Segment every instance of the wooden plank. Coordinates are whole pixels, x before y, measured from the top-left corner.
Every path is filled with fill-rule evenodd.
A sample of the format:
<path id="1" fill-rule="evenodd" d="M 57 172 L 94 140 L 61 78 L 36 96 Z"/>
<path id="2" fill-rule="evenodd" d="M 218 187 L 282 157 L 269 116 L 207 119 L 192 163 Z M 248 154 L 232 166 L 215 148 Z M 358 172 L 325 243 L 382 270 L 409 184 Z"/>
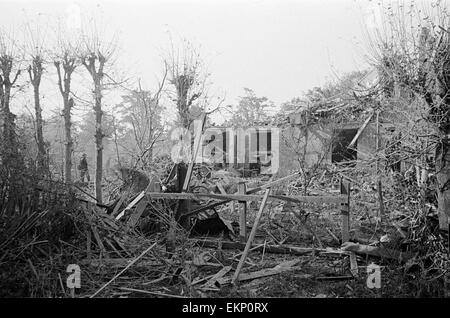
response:
<path id="1" fill-rule="evenodd" d="M 377 179 L 378 179 L 377 183 L 377 187 L 379 206 L 379 213 L 380 221 L 384 216 L 384 202 L 383 198 L 382 185 L 381 176 L 378 176 Z"/>
<path id="2" fill-rule="evenodd" d="M 247 202 L 245 201 L 238 201 L 240 202 L 239 215 L 239 239 L 241 242 L 245 242 L 247 237 Z M 238 186 L 238 191 L 241 195 L 246 193 L 246 184 L 244 183 L 239 183 Z"/>
<path id="3" fill-rule="evenodd" d="M 202 287 L 205 288 L 209 288 L 214 287 L 216 282 L 221 278 L 227 274 L 232 268 L 231 266 L 225 266 L 217 273 L 206 282 Z"/>
<path id="4" fill-rule="evenodd" d="M 246 281 L 255 279 L 265 277 L 276 275 L 285 272 L 295 270 L 300 268 L 293 267 L 301 261 L 298 259 L 295 260 L 286 261 L 284 262 L 279 264 L 272 268 L 264 269 L 250 273 L 242 273 L 239 277 L 238 281 Z M 310 278 L 314 277 L 311 275 L 306 276 L 302 278 Z"/>
<path id="5" fill-rule="evenodd" d="M 145 200 L 141 200 L 136 207 L 135 211 L 132 214 L 129 220 L 128 219 L 127 227 L 131 227 L 129 228 L 135 227 L 140 218 L 144 211 L 147 206 L 147 203 L 149 203 Z"/>
<path id="6" fill-rule="evenodd" d="M 95 226 L 91 224 L 91 228 L 94 235 L 94 237 L 101 251 L 101 253 L 105 256 L 103 257 L 108 257 L 106 250 Z"/>
<path id="7" fill-rule="evenodd" d="M 112 249 L 119 257 L 123 257 L 121 253 L 119 252 L 108 238 L 105 238 L 105 241 Z"/>
<path id="8" fill-rule="evenodd" d="M 285 245 L 268 245 L 260 244 L 259 246 L 255 246 L 250 250 L 259 251 L 263 251 L 263 249 L 266 253 L 281 254 L 288 254 L 301 256 L 316 253 L 338 253 L 347 255 L 347 252 L 343 253 L 340 250 L 309 248 Z M 229 249 L 244 250 L 246 245 L 245 243 L 236 242 L 222 241 L 222 249 Z M 199 246 L 203 247 L 212 248 L 218 248 L 219 242 L 212 240 L 190 240 Z"/>
<path id="9" fill-rule="evenodd" d="M 144 290 L 137 289 L 125 287 L 119 287 L 119 289 L 126 291 L 134 292 L 139 293 L 147 294 L 164 297 L 173 298 L 179 298 L 184 299 L 182 298 L 187 298 L 189 297 L 176 295 L 167 294 L 159 292 Z"/>
<path id="10" fill-rule="evenodd" d="M 340 191 L 341 195 L 347 196 L 347 202 L 343 203 L 341 203 L 341 207 L 342 229 L 342 243 L 350 241 L 349 240 L 349 229 L 350 225 L 349 220 L 350 219 L 349 215 L 350 193 L 350 184 L 348 183 L 345 184 L 341 178 L 340 187 Z"/>
<path id="11" fill-rule="evenodd" d="M 222 184 L 220 183 L 216 183 L 217 188 L 219 189 L 220 193 L 226 195 L 227 193 Z"/>
<path id="12" fill-rule="evenodd" d="M 370 114 L 363 124 L 359 129 L 358 131 L 351 142 L 347 147 L 348 148 L 352 148 L 357 141 L 360 136 L 365 129 L 372 118 L 374 114 L 373 109 Z"/>
<path id="13" fill-rule="evenodd" d="M 274 181 L 269 182 L 259 187 L 251 189 L 247 189 L 247 194 L 252 194 L 281 184 L 295 179 L 299 177 L 300 173 L 298 172 L 291 175 L 278 179 Z"/>
<path id="14" fill-rule="evenodd" d="M 89 210 L 85 212 L 85 214 L 89 223 L 91 229 L 98 246 L 100 250 L 102 255 L 107 258 L 108 258 L 108 255 L 103 243 L 98 233 L 97 228 L 92 221 L 92 218 L 90 214 L 89 213 L 91 212 L 95 214 L 95 209 L 93 206 L 89 212 Z"/>
<path id="15" fill-rule="evenodd" d="M 113 212 L 110 214 L 114 217 L 115 217 L 123 203 L 127 197 L 128 196 L 128 192 L 124 193 L 123 193 L 120 198 L 118 202 L 114 208 Z"/>
<path id="16" fill-rule="evenodd" d="M 270 193 L 270 189 L 267 189 L 264 195 L 264 197 L 260 206 L 260 208 L 255 219 L 254 224 L 250 233 L 250 235 L 244 250 L 244 252 L 240 260 L 235 273 L 232 280 L 233 285 L 237 280 L 242 269 L 254 239 L 256 235 L 256 232 L 258 227 L 264 210 Z"/>
<path id="17" fill-rule="evenodd" d="M 90 259 L 92 258 L 91 245 L 92 239 L 92 235 L 90 230 L 85 231 L 87 232 L 87 258 Z"/>
<path id="18" fill-rule="evenodd" d="M 120 240 L 121 239 L 115 236 L 113 236 L 114 241 L 115 241 L 120 248 L 130 257 L 132 257 L 132 254 L 129 252 L 128 251 L 125 247 Z"/>
<path id="19" fill-rule="evenodd" d="M 240 282 L 245 281 L 276 275 L 284 272 L 301 269 L 294 266 L 300 262 L 300 260 L 291 260 L 283 262 L 279 264 L 272 268 L 267 268 L 257 271 L 249 273 L 244 273 L 240 274 L 237 280 Z M 303 279 L 309 279 L 315 276 L 308 274 L 304 274 L 302 275 L 296 275 L 296 279 L 300 278 Z M 230 282 L 230 279 L 227 279 L 222 282 L 224 284 Z"/>
<path id="20" fill-rule="evenodd" d="M 356 255 L 353 251 L 350 255 L 350 270 L 352 274 L 355 278 L 359 276 L 358 272 L 358 268 Z"/>
<path id="21" fill-rule="evenodd" d="M 316 280 L 321 281 L 337 281 L 348 280 L 352 280 L 354 277 L 350 275 L 347 275 L 343 276 L 328 276 L 316 277 Z"/>
<path id="22" fill-rule="evenodd" d="M 374 256 L 376 257 L 392 259 L 400 261 L 405 262 L 414 256 L 412 253 L 404 252 L 399 251 L 381 247 L 370 246 L 351 242 L 347 242 L 342 245 L 342 250 L 347 251 L 353 252 L 359 254 Z"/>
<path id="23" fill-rule="evenodd" d="M 247 190 L 247 194 L 252 194 L 273 186 L 282 184 L 283 183 L 297 178 L 300 174 L 299 172 L 293 174 L 268 183 L 260 187 L 252 189 Z M 226 201 L 213 203 L 209 205 L 202 207 L 199 208 L 184 215 L 194 215 L 199 213 L 229 202 L 233 200 L 231 199 L 227 199 Z M 233 209 L 234 207 L 234 201 L 233 203 Z"/>
<path id="24" fill-rule="evenodd" d="M 201 119 L 201 126 L 195 137 L 194 146 L 195 147 L 193 153 L 191 160 L 191 162 L 189 163 L 187 172 L 185 177 L 184 182 L 182 189 L 182 192 L 186 192 L 189 191 L 189 185 L 191 178 L 194 165 L 200 148 L 201 138 L 203 134 L 203 130 L 205 125 L 206 119 L 206 115 L 207 114 L 203 113 Z"/>
<path id="25" fill-rule="evenodd" d="M 116 275 L 109 281 L 105 284 L 93 294 L 89 297 L 92 298 L 93 298 L 105 288 L 121 275 L 129 268 L 145 255 L 148 252 L 158 243 L 156 242 L 153 244 L 143 252 L 136 258 L 131 262 L 120 272 Z"/>
<path id="26" fill-rule="evenodd" d="M 264 197 L 263 195 L 249 194 L 226 194 L 198 193 L 169 193 L 149 192 L 145 195 L 150 199 L 160 199 L 183 200 L 200 200 L 204 199 L 221 200 L 220 204 L 226 204 L 232 200 L 241 201 L 259 201 Z M 306 203 L 329 204 L 334 204 L 347 203 L 348 195 L 322 196 L 304 196 L 296 195 L 292 196 L 276 195 L 269 195 L 268 200 L 288 201 L 296 203 Z M 215 205 L 209 205 L 208 209 L 212 208 Z M 199 213 L 201 211 L 195 210 Z"/>
<path id="27" fill-rule="evenodd" d="M 115 219 L 116 221 L 123 217 L 125 213 L 129 210 L 141 200 L 145 195 L 145 191 L 143 191 L 125 208 Z"/>

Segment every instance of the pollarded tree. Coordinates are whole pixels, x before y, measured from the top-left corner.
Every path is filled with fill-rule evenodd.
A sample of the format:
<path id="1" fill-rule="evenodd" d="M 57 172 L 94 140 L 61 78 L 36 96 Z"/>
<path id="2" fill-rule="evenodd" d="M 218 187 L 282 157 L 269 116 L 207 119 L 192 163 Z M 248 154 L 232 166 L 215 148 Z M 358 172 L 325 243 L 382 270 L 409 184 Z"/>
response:
<path id="1" fill-rule="evenodd" d="M 204 109 L 207 105 L 201 105 L 201 101 L 208 101 L 207 88 L 209 74 L 205 71 L 203 61 L 197 49 L 189 41 L 184 41 L 184 45 L 178 49 L 172 48 L 168 56 L 164 61 L 166 67 L 168 71 L 168 79 L 173 88 L 169 93 L 171 99 L 175 102 L 178 115 L 178 120 L 182 127 L 189 129 L 190 124 L 196 119 L 191 110 L 196 106 Z"/>
<path id="2" fill-rule="evenodd" d="M 77 55 L 78 53 L 78 44 L 75 40 L 71 42 L 67 41 L 62 33 L 58 38 L 57 45 L 53 54 L 53 62 L 57 72 L 58 80 L 58 87 L 63 100 L 63 115 L 64 119 L 65 141 L 64 168 L 64 179 L 66 183 L 72 182 L 72 158 L 73 150 L 72 123 L 71 112 L 74 106 L 74 102 L 71 96 L 72 75 L 73 75 L 79 63 Z"/>
<path id="3" fill-rule="evenodd" d="M 16 152 L 15 141 L 15 127 L 14 120 L 15 116 L 10 109 L 10 104 L 12 96 L 12 91 L 21 72 L 20 67 L 20 60 L 18 47 L 16 43 L 9 34 L 0 30 L 0 125 L 1 123 L 0 131 L 2 150 L 2 160 L 3 164 L 7 164 Z"/>
<path id="4" fill-rule="evenodd" d="M 43 135 L 43 126 L 42 111 L 40 99 L 40 88 L 42 76 L 44 72 L 45 56 L 45 34 L 41 33 L 39 29 L 32 30 L 30 25 L 27 26 L 28 36 L 25 41 L 26 45 L 26 49 L 29 61 L 28 72 L 33 91 L 35 111 L 35 130 L 38 153 L 37 158 L 39 171 L 42 172 L 48 167 L 47 156 L 45 147 L 45 143 Z"/>
<path id="5" fill-rule="evenodd" d="M 115 46 L 114 42 L 107 43 L 102 41 L 95 27 L 91 34 L 84 34 L 83 41 L 83 47 L 80 56 L 81 62 L 89 74 L 92 80 L 93 88 L 94 105 L 93 108 L 95 112 L 95 133 L 96 155 L 96 164 L 95 183 L 96 199 L 100 204 L 102 201 L 102 195 L 103 155 L 103 142 L 104 134 L 102 130 L 102 115 L 103 117 L 102 103 L 103 95 L 107 85 L 104 78 L 111 79 L 110 75 L 106 74 L 106 69 L 112 65 L 114 60 Z M 117 84 L 114 80 L 113 84 Z"/>

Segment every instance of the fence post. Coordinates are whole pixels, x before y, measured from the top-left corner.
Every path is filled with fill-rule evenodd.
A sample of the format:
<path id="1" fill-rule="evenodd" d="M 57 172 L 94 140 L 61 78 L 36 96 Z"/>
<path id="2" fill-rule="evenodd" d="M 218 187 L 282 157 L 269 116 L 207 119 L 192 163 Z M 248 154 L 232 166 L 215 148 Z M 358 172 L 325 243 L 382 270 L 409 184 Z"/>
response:
<path id="1" fill-rule="evenodd" d="M 239 230 L 240 228 L 239 238 L 241 242 L 246 242 L 246 237 L 247 233 L 246 228 L 247 205 L 247 201 L 238 201 L 240 202 L 239 217 Z M 238 193 L 241 194 L 246 194 L 246 183 L 242 182 L 238 184 Z"/>
<path id="2" fill-rule="evenodd" d="M 341 203 L 342 228 L 342 243 L 349 241 L 350 216 L 350 184 L 348 181 L 345 185 L 341 177 L 340 186 L 340 191 L 341 195 L 347 195 L 347 199 L 345 203 Z"/>

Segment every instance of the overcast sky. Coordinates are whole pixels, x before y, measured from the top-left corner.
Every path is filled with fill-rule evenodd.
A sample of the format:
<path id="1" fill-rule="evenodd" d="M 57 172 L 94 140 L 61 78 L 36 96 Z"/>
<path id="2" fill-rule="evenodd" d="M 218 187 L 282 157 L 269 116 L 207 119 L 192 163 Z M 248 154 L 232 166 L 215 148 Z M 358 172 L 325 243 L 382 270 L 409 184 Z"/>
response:
<path id="1" fill-rule="evenodd" d="M 252 88 L 257 95 L 266 97 L 278 104 L 300 95 L 308 89 L 334 79 L 345 72 L 367 68 L 364 58 L 363 31 L 365 25 L 372 27 L 378 23 L 373 1 L 363 0 L 181 0 L 158 1 L 154 0 L 138 1 L 134 0 L 46 1 L 22 1 L 0 0 L 0 26 L 18 29 L 25 20 L 38 17 L 42 24 L 60 16 L 70 27 L 80 22 L 79 16 L 95 16 L 109 34 L 117 33 L 120 43 L 120 64 L 128 76 L 141 77 L 146 88 L 154 89 L 162 70 L 161 55 L 168 49 L 171 35 L 174 39 L 185 38 L 199 46 L 211 74 L 212 92 L 218 95 L 226 94 L 226 103 L 235 104 L 244 87 Z"/>

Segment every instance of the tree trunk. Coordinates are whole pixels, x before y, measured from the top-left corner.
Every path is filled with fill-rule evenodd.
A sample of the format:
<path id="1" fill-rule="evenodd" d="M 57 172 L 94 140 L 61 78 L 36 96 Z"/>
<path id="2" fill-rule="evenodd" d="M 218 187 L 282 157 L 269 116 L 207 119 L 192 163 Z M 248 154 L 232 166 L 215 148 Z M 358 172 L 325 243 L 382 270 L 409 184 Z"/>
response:
<path id="1" fill-rule="evenodd" d="M 3 160 L 2 158 L 4 164 L 11 163 L 12 159 L 17 152 L 17 150 L 14 144 L 15 137 L 14 130 L 14 119 L 15 115 L 11 113 L 9 105 L 10 105 L 11 89 L 11 84 L 8 79 L 5 79 L 2 84 L 2 104 L 1 102 L 2 125 L 1 130 L 2 134 L 3 156 Z"/>
<path id="2" fill-rule="evenodd" d="M 72 163 L 73 141 L 71 135 L 71 115 L 70 111 L 73 106 L 73 99 L 69 99 L 67 94 L 64 99 L 64 108 L 63 112 L 64 116 L 65 141 L 65 157 L 64 180 L 67 184 L 72 182 Z"/>
<path id="3" fill-rule="evenodd" d="M 44 141 L 43 134 L 43 129 L 42 110 L 40 106 L 39 89 L 39 85 L 33 85 L 34 89 L 35 110 L 36 122 L 36 134 L 38 150 L 38 167 L 42 172 L 46 167 L 46 154 Z"/>
<path id="4" fill-rule="evenodd" d="M 95 132 L 96 154 L 96 165 L 95 184 L 96 198 L 98 203 L 102 203 L 102 184 L 103 152 L 103 148 L 102 141 L 103 137 L 102 128 L 102 107 L 101 103 L 102 99 L 101 90 L 101 83 L 99 78 L 95 82 L 95 107 L 94 107 L 96 118 Z"/>
<path id="5" fill-rule="evenodd" d="M 448 135 L 443 135 L 441 144 L 436 148 L 436 172 L 437 184 L 438 204 L 439 226 L 441 230 L 448 230 L 448 225 L 450 213 L 450 140 Z"/>
<path id="6" fill-rule="evenodd" d="M 65 139 L 64 162 L 64 180 L 67 184 L 72 182 L 72 163 L 73 141 L 71 135 L 71 110 L 74 103 L 72 98 L 68 98 L 71 90 L 71 76 L 75 68 L 75 59 L 67 56 L 67 53 L 61 61 L 55 61 L 54 64 L 56 68 L 58 77 L 58 84 L 61 95 L 63 99 L 63 113 L 64 119 Z M 61 75 L 61 65 L 63 69 L 63 71 Z"/>
<path id="7" fill-rule="evenodd" d="M 38 154 L 37 158 L 38 164 L 38 170 L 42 173 L 45 169 L 47 165 L 46 160 L 46 154 L 44 141 L 43 136 L 43 129 L 42 110 L 40 106 L 40 88 L 41 78 L 43 70 L 40 58 L 37 56 L 33 58 L 32 66 L 30 66 L 28 70 L 31 83 L 32 83 L 34 96 L 35 109 L 36 123 L 36 139 L 38 150 Z"/>

